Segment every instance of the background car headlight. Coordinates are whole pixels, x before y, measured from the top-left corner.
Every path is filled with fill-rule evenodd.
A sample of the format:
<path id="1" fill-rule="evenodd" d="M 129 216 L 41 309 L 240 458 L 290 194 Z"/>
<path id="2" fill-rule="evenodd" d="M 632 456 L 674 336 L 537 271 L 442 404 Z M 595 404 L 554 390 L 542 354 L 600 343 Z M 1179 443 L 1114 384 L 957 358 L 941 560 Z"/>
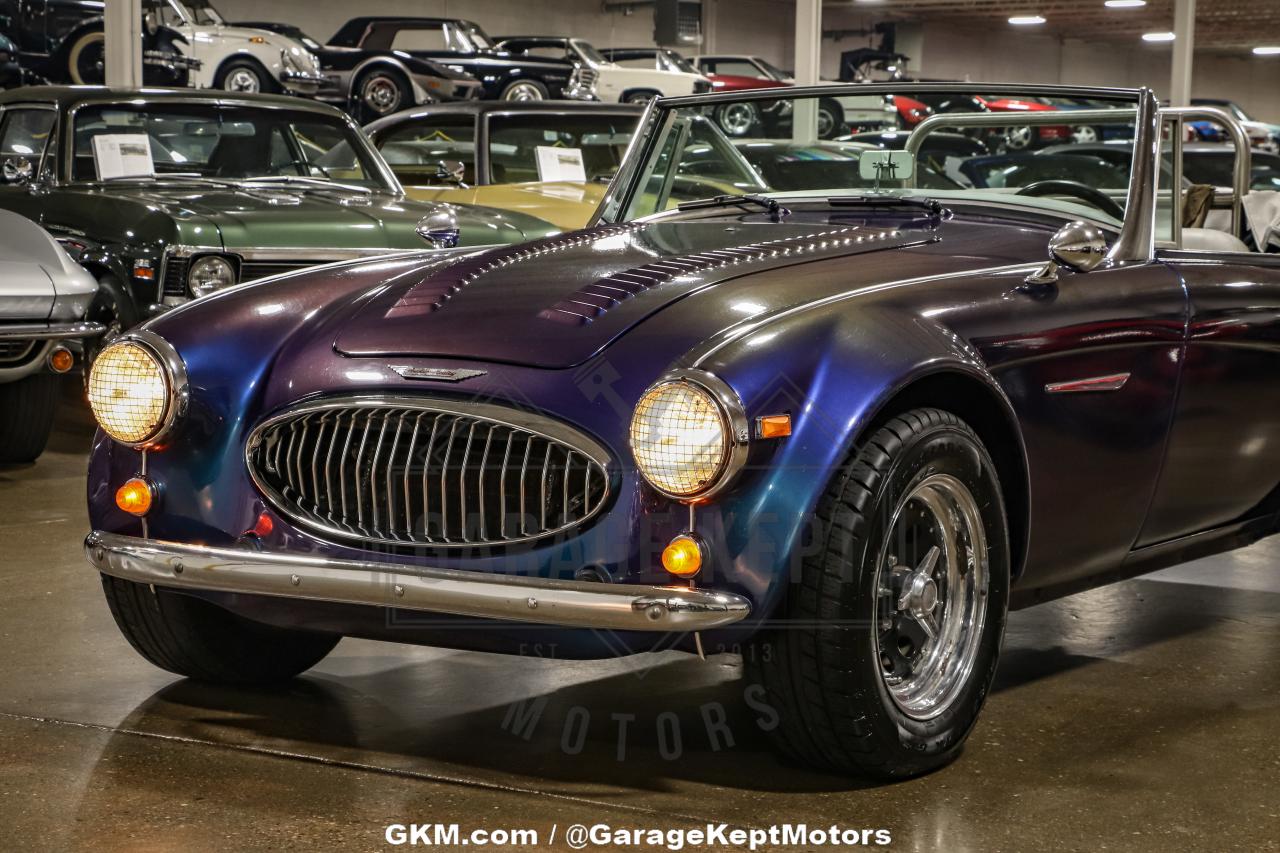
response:
<path id="1" fill-rule="evenodd" d="M 188 273 L 188 286 L 193 296 L 199 297 L 236 283 L 236 272 L 230 261 L 224 257 L 210 255 L 198 259 L 192 264 Z"/>
<path id="2" fill-rule="evenodd" d="M 135 446 L 149 445 L 166 432 L 185 403 L 186 381 L 182 363 L 167 342 L 150 332 L 146 337 L 135 335 L 117 341 L 104 348 L 93 363 L 88 384 L 88 396 L 92 411 L 100 427 L 116 441 Z"/>
<path id="3" fill-rule="evenodd" d="M 745 451 L 745 435 L 738 436 L 734 421 L 741 413 L 728 386 L 712 389 L 702 383 L 679 378 L 658 383 L 644 394 L 634 410 L 629 433 L 631 449 L 641 474 L 657 490 L 671 497 L 690 498 L 707 494 L 723 484 L 741 462 L 740 450 Z M 708 377 L 717 387 L 724 384 Z"/>

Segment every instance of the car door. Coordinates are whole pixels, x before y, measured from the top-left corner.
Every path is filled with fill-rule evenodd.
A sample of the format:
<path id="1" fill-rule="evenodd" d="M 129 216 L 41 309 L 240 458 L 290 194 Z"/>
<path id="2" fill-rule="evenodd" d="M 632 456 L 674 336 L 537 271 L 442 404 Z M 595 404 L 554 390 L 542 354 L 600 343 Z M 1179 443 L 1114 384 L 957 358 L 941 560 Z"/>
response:
<path id="1" fill-rule="evenodd" d="M 54 146 L 57 111 L 52 105 L 8 105 L 0 110 L 0 180 L 0 206 L 43 224 L 48 199 L 46 193 L 39 187 L 44 170 L 53 168 L 51 152 Z"/>
<path id="2" fill-rule="evenodd" d="M 1182 384 L 1176 407 L 1162 474 L 1138 546 L 1150 545 L 1275 513 L 1280 507 L 1280 352 L 1280 255 L 1251 252 L 1188 251 L 1162 250 L 1159 258 L 1184 281 L 1190 308 Z"/>

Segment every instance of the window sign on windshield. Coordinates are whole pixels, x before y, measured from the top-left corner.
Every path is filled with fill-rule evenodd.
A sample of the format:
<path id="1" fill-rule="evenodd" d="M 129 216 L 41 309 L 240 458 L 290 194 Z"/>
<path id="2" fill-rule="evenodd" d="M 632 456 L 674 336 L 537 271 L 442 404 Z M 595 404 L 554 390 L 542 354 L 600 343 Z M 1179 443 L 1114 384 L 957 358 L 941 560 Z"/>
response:
<path id="1" fill-rule="evenodd" d="M 93 137 L 93 151 L 96 173 L 99 180 L 104 181 L 122 178 L 153 177 L 154 171 L 149 140 L 147 134 L 101 134 Z"/>
<path id="2" fill-rule="evenodd" d="M 536 146 L 537 165 L 540 181 L 563 181 L 586 182 L 586 177 L 582 149 L 553 146 Z"/>

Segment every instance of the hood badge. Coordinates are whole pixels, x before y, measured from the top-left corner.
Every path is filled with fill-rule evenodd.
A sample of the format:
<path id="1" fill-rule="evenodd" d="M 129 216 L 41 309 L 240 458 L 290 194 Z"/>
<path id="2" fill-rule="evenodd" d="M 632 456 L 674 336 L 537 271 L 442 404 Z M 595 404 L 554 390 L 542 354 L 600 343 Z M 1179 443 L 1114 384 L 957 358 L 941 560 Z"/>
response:
<path id="1" fill-rule="evenodd" d="M 437 368 L 400 365 L 389 365 L 394 371 L 404 378 L 414 380 L 423 380 L 453 382 L 460 382 L 488 374 L 483 370 Z"/>

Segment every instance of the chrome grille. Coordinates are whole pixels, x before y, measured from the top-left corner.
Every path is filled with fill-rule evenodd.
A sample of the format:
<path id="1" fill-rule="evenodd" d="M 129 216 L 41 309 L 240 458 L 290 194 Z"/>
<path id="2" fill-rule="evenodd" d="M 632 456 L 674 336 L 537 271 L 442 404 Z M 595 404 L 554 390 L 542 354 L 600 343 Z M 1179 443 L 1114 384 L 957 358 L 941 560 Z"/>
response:
<path id="1" fill-rule="evenodd" d="M 10 366 L 28 361 L 38 342 L 33 340 L 11 340 L 9 341 L 0 341 L 0 365 Z"/>
<path id="2" fill-rule="evenodd" d="M 392 545 L 465 546 L 511 544 L 554 534 L 584 523 L 602 508 L 609 493 L 606 452 L 598 444 L 557 421 L 490 404 L 380 397 L 333 400 L 297 407 L 263 422 L 251 435 L 246 454 L 251 477 L 280 512 L 310 528 L 335 537 Z"/>

